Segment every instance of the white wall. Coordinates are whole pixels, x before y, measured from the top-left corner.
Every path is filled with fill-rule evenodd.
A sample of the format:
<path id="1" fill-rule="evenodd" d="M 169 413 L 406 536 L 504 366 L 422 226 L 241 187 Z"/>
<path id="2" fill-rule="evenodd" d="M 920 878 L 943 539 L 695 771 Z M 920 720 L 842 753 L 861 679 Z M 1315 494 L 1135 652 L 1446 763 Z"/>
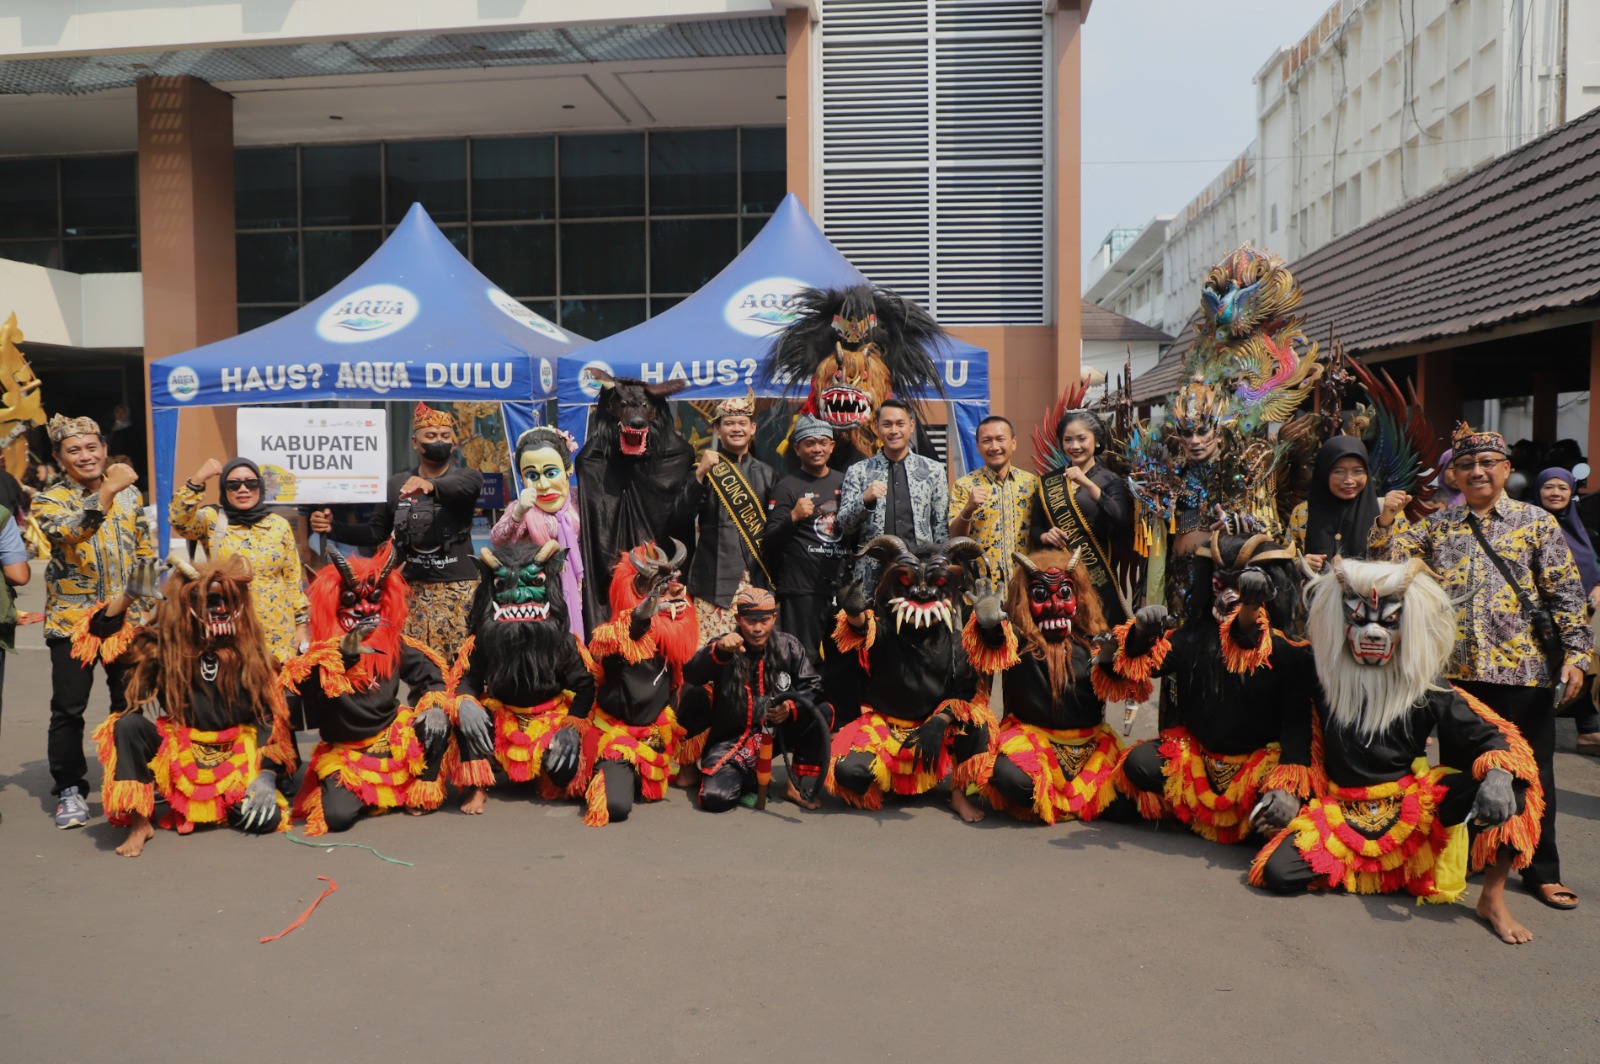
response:
<path id="1" fill-rule="evenodd" d="M 813 0 L 496 0 L 429 0 L 407 3 L 390 0 L 121 0 L 33 0 L 0 8 L 0 56 L 28 56 L 289 42 L 308 39 L 465 32 L 543 25 L 679 20 L 710 17 L 768 15 L 784 7 L 815 7 Z"/>
<path id="2" fill-rule="evenodd" d="M 144 344 L 142 312 L 142 275 L 138 273 L 82 275 L 0 259 L 0 320 L 15 312 L 25 340 L 73 347 L 142 348 Z"/>
<path id="3" fill-rule="evenodd" d="M 1107 381 L 1114 388 L 1127 363 L 1131 346 L 1133 373 L 1135 379 L 1154 367 L 1160 356 L 1161 350 L 1159 345 L 1153 342 L 1138 342 L 1130 345 L 1124 341 L 1096 341 L 1084 340 L 1081 345 L 1080 363 L 1082 371 L 1094 370 L 1104 374 Z M 1096 396 L 1100 393 L 1097 388 L 1090 393 Z"/>

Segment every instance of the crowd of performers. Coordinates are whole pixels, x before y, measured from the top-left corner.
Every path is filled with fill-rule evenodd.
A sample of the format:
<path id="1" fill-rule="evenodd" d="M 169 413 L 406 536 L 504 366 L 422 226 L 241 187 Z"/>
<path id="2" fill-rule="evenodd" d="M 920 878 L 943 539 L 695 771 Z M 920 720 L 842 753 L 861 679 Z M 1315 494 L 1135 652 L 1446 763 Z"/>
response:
<path id="1" fill-rule="evenodd" d="M 1513 868 L 1546 904 L 1570 909 L 1554 846 L 1551 713 L 1581 682 L 1592 650 L 1579 571 L 1554 516 L 1504 496 L 1504 440 L 1460 426 L 1451 442 L 1457 505 L 1429 508 L 1440 448 L 1391 384 L 1305 346 L 1291 316 L 1299 294 L 1278 259 L 1245 247 L 1207 277 L 1202 335 L 1163 424 L 1128 421 L 1113 438 L 1105 417 L 1070 393 L 1046 419 L 1040 476 L 1010 467 L 1017 434 L 1003 417 L 978 427 L 985 466 L 948 488 L 942 465 L 925 456 L 917 402 L 938 385 L 927 355 L 938 330 L 915 306 L 871 288 L 805 294 L 808 311 L 778 342 L 773 365 L 812 388 L 787 437 L 800 469 L 784 478 L 749 453 L 754 400 L 729 399 L 713 411 L 719 446 L 697 459 L 663 414 L 670 387 L 607 379 L 590 441 L 577 454 L 557 429 L 531 429 L 515 448 L 524 490 L 479 553 L 428 563 L 466 587 L 417 596 L 399 529 L 368 558 L 331 550 L 294 616 L 299 644 L 282 651 L 251 608 L 252 565 L 242 552 L 163 570 L 147 551 L 71 624 L 72 656 L 113 669 L 127 693 L 97 732 L 106 812 L 130 829 L 119 853 L 140 854 L 158 818 L 183 833 L 205 824 L 322 835 L 390 810 L 436 810 L 454 788 L 463 811 L 480 815 L 497 783 L 579 805 L 586 825 L 620 823 L 679 783 L 709 813 L 768 802 L 775 759 L 788 760 L 783 799 L 816 810 L 827 796 L 862 811 L 947 786 L 953 812 L 970 822 L 991 810 L 1032 822 L 1176 820 L 1210 843 L 1253 847 L 1249 882 L 1268 891 L 1406 892 L 1426 901 L 1455 901 L 1482 870 L 1478 911 L 1508 943 L 1530 939 L 1504 899 Z M 301 699 L 320 739 L 302 767 L 288 720 L 288 697 Z M 1134 711 L 1162 688 L 1158 738 L 1125 746 Z M 1345 409 L 1351 372 L 1374 402 Z M 456 602 L 459 616 L 414 618 Z"/>

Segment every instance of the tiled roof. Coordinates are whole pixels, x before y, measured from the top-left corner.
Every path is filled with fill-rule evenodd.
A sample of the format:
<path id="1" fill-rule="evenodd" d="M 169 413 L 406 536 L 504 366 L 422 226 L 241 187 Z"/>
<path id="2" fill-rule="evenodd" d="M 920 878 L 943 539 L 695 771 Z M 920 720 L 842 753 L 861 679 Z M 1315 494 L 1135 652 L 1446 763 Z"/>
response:
<path id="1" fill-rule="evenodd" d="M 1545 313 L 1600 302 L 1600 108 L 1328 244 L 1290 266 L 1304 293 L 1305 329 L 1309 337 L 1324 342 L 1330 325 L 1350 354 L 1460 336 Z"/>
<path id="2" fill-rule="evenodd" d="M 1088 341 L 1117 341 L 1171 343 L 1172 337 L 1153 327 L 1096 304 L 1084 301 L 1081 310 L 1081 339 Z"/>
<path id="3" fill-rule="evenodd" d="M 1301 308 L 1306 335 L 1325 346 L 1330 328 L 1351 355 L 1455 337 L 1472 343 L 1471 335 L 1509 322 L 1600 302 L 1600 109 L 1596 109 L 1321 248 L 1290 266 L 1305 295 Z M 1172 391 L 1182 379 L 1182 358 L 1194 341 L 1196 318 L 1191 320 L 1156 366 L 1133 381 L 1136 402 L 1150 402 Z"/>

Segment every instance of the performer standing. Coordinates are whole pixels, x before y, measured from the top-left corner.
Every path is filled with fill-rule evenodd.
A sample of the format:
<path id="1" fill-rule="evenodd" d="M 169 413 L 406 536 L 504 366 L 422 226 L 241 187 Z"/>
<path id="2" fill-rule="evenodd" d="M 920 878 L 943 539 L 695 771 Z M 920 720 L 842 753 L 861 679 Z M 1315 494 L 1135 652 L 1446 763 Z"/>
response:
<path id="1" fill-rule="evenodd" d="M 1437 575 L 1444 589 L 1458 605 L 1456 629 L 1460 634 L 1443 675 L 1518 728 L 1533 750 L 1545 799 L 1538 848 L 1522 874 L 1524 884 L 1544 903 L 1556 909 L 1575 909 L 1579 896 L 1563 884 L 1555 830 L 1556 785 L 1554 780 L 1555 706 L 1577 694 L 1594 646 L 1594 634 L 1586 620 L 1584 591 L 1570 550 L 1555 518 L 1537 506 L 1513 501 L 1503 491 L 1511 471 L 1504 439 L 1499 433 L 1476 431 L 1462 423 L 1454 433 L 1451 466 L 1464 501 L 1403 527 L 1396 521 L 1411 497 L 1400 490 L 1386 494 L 1368 542 L 1373 560 L 1423 559 Z"/>
<path id="2" fill-rule="evenodd" d="M 772 490 L 762 542 L 778 596 L 778 630 L 796 637 L 814 668 L 820 664 L 821 646 L 831 625 L 832 605 L 847 555 L 838 521 L 843 474 L 828 465 L 835 445 L 833 431 L 823 420 L 803 414 L 797 418 L 789 438 L 801 464 L 801 471 L 780 480 Z"/>
<path id="3" fill-rule="evenodd" d="M 1133 522 L 1133 500 L 1125 481 L 1102 462 L 1109 440 L 1109 432 L 1099 416 L 1087 409 L 1069 409 L 1063 414 L 1054 434 L 1065 462 L 1042 476 L 1032 504 L 1030 518 L 1032 543 L 1057 550 L 1077 551 L 1094 587 L 1107 625 L 1115 627 L 1128 619 L 1129 610 L 1117 578 L 1112 552 L 1114 544 L 1125 538 Z"/>
<path id="4" fill-rule="evenodd" d="M 702 810 L 725 812 L 766 781 L 759 780 L 762 751 L 766 750 L 768 779 L 773 732 L 792 756 L 793 770 L 785 791 L 788 800 L 806 809 L 820 809 L 821 769 L 827 758 L 833 711 L 823 699 L 821 681 L 793 635 L 774 631 L 778 604 L 770 591 L 746 586 L 734 598 L 737 630 L 701 648 L 684 668 L 683 719 L 686 732 L 708 731 L 700 766 L 703 777 L 698 797 Z"/>
<path id="5" fill-rule="evenodd" d="M 1106 631 L 1098 600 L 1080 552 L 1041 551 L 1031 555 L 1015 554 L 1016 565 L 1006 589 L 1004 614 L 975 608 L 968 624 L 968 645 L 975 639 L 998 656 L 987 663 L 1000 672 L 1006 717 L 1000 721 L 993 767 L 979 779 L 983 793 L 994 808 L 1021 819 L 1055 823 L 1059 819 L 1093 820 L 1119 799 L 1112 780 L 1123 750 L 1119 738 L 1104 722 L 1104 701 L 1095 692 L 1091 672 L 1094 638 Z"/>
<path id="6" fill-rule="evenodd" d="M 957 479 L 951 493 L 950 535 L 971 537 L 982 548 L 988 573 L 999 574 L 1010 570 L 1012 554 L 1028 549 L 1030 508 L 1038 489 L 1038 479 L 1034 474 L 1014 467 L 1012 461 L 1017 448 L 1017 437 L 1011 421 L 993 414 L 980 422 L 976 430 L 976 445 L 985 462 L 982 467 Z"/>
<path id="7" fill-rule="evenodd" d="M 470 541 L 472 523 L 483 481 L 480 471 L 450 462 L 456 445 L 454 422 L 449 413 L 431 408 L 419 401 L 414 411 L 411 441 L 420 458 L 418 466 L 390 477 L 386 506 L 376 507 L 367 526 L 333 524 L 330 510 L 315 511 L 310 518 L 311 531 L 329 536 L 335 542 L 376 548 L 393 537 L 395 546 L 403 553 L 409 595 L 405 635 L 452 659 L 467 636 L 467 615 L 476 584 Z"/>
<path id="8" fill-rule="evenodd" d="M 105 444 L 97 424 L 91 418 L 67 418 L 58 414 L 51 418 L 48 429 L 55 457 L 66 475 L 34 496 L 30 513 L 51 546 L 46 573 L 45 641 L 50 653 L 52 690 L 47 754 L 58 803 L 54 819 L 58 828 L 82 827 L 89 822 L 87 764 L 83 750 L 84 717 L 93 683 L 94 663 L 81 663 L 73 657 L 71 640 L 74 626 L 97 607 L 121 594 L 133 563 L 154 558 L 149 530 L 131 467 L 107 463 Z M 105 669 L 113 714 L 126 710 L 124 667 L 106 662 Z"/>
<path id="9" fill-rule="evenodd" d="M 766 523 L 765 505 L 777 476 L 772 469 L 750 453 L 755 427 L 756 403 L 753 395 L 725 400 L 717 405 L 712 424 L 717 446 L 702 453 L 678 497 L 674 519 L 677 526 L 696 530 L 695 549 L 686 580 L 699 617 L 701 643 L 716 640 L 734 629 L 732 600 L 739 587 L 748 582 L 770 585 L 762 556 L 761 539 Z"/>
<path id="10" fill-rule="evenodd" d="M 473 604 L 470 635 L 450 670 L 457 715 L 485 706 L 494 726 L 493 756 L 514 784 L 538 781 L 543 798 L 579 797 L 583 787 L 575 785 L 582 739 L 586 733 L 595 687 L 586 651 L 568 627 L 563 570 L 568 556 L 553 540 L 536 549 L 526 542 L 506 543 L 495 552 L 480 551 L 481 580 Z M 449 755 L 451 782 L 467 791 L 461 807 L 464 813 L 481 814 L 494 776 L 488 756 L 464 761 L 458 748 Z"/>
<path id="11" fill-rule="evenodd" d="M 443 661 L 436 652 L 403 632 L 407 618 L 407 588 L 398 570 L 399 557 L 387 547 L 372 559 L 346 558 L 330 546 L 331 563 L 319 572 L 309 588 L 312 644 L 307 652 L 286 662 L 278 680 L 285 689 L 299 691 L 320 723 L 320 736 L 294 804 L 294 817 L 306 821 L 307 836 L 349 830 L 362 815 L 402 807 L 418 813 L 440 807 L 446 787 L 440 772 L 451 734 Z M 485 758 L 493 745 L 487 715 L 466 709 L 459 715 L 463 760 Z M 401 704 L 401 681 L 406 684 L 411 704 Z"/>
<path id="12" fill-rule="evenodd" d="M 197 825 L 228 824 L 249 834 L 288 830 L 288 808 L 277 792 L 277 775 L 294 772 L 295 751 L 286 708 L 276 680 L 276 667 L 250 599 L 251 568 L 239 556 L 196 567 L 180 559 L 162 594 L 156 587 L 157 565 L 153 560 L 136 561 L 123 592 L 79 621 L 74 634 L 74 654 L 84 661 L 114 661 L 128 672 L 128 696 L 133 706 L 158 705 L 162 714 L 154 721 L 137 710 L 112 713 L 94 734 L 104 773 L 102 795 L 110 823 L 129 827 L 117 854 L 137 858 L 153 835 L 154 802 L 158 792 L 171 810 L 162 823 L 186 835 Z M 136 599 L 156 603 L 153 620 L 146 627 L 130 624 L 128 610 Z"/>
<path id="13" fill-rule="evenodd" d="M 1198 591 L 1188 618 L 1170 638 L 1164 633 L 1168 615 L 1161 605 L 1145 606 L 1103 646 L 1093 671 L 1095 691 L 1108 701 L 1149 698 L 1151 677 L 1162 675 L 1175 690 L 1178 719 L 1157 738 L 1129 748 L 1118 771 L 1117 783 L 1148 820 L 1173 815 L 1210 842 L 1239 843 L 1250 832 L 1249 813 L 1264 790 L 1279 788 L 1309 798 L 1305 773 L 1277 773 L 1280 745 L 1298 742 L 1309 727 L 1316 682 L 1309 651 L 1282 634 L 1296 600 L 1292 552 L 1262 535 L 1246 538 L 1213 534 L 1209 545 L 1196 552 Z"/>
<path id="14" fill-rule="evenodd" d="M 1525 943 L 1533 937 L 1509 912 L 1503 893 L 1512 865 L 1527 866 L 1534 852 L 1543 800 L 1532 750 L 1516 729 L 1476 698 L 1438 678 L 1450 655 L 1455 633 L 1453 604 L 1419 559 L 1403 564 L 1345 561 L 1336 555 L 1309 587 L 1309 630 L 1322 694 L 1316 708 L 1321 744 L 1285 743 L 1279 771 L 1309 773 L 1316 795 L 1302 809 L 1300 797 L 1270 789 L 1256 814 L 1259 828 L 1279 831 L 1256 857 L 1249 881 L 1281 893 L 1340 888 L 1363 895 L 1404 890 L 1428 902 L 1453 902 L 1466 890 L 1470 824 L 1478 831 L 1470 846 L 1470 866 L 1487 872 L 1477 911 L 1506 943 Z M 1440 765 L 1430 767 L 1425 744 L 1438 732 Z"/>
<path id="15" fill-rule="evenodd" d="M 508 507 L 491 531 L 491 543 L 497 547 L 526 539 L 539 546 L 554 542 L 564 551 L 561 569 L 562 589 L 572 634 L 582 641 L 586 634 L 582 609 L 584 570 L 581 554 L 580 513 L 571 483 L 575 442 L 571 435 L 556 427 L 538 426 L 519 435 L 515 450 L 516 465 L 524 486 L 518 498 Z"/>
<path id="16" fill-rule="evenodd" d="M 699 750 L 679 748 L 685 735 L 673 708 L 683 682 L 682 671 L 696 649 L 699 623 L 680 572 L 687 551 L 675 540 L 671 557 L 650 543 L 623 555 L 613 569 L 610 587 L 611 620 L 595 629 L 589 649 L 597 684 L 590 729 L 584 741 L 581 774 L 587 805 L 584 823 L 598 827 L 629 817 L 636 794 L 646 802 L 659 801 L 677 764 L 697 760 Z"/>

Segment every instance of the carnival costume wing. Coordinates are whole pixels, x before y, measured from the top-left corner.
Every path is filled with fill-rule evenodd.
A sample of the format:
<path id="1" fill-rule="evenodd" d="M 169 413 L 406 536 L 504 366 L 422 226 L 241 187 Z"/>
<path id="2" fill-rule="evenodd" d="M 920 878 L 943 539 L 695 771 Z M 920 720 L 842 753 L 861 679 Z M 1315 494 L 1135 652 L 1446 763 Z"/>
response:
<path id="1" fill-rule="evenodd" d="M 1369 475 L 1374 491 L 1380 496 L 1396 489 L 1415 495 L 1419 485 L 1432 483 L 1438 473 L 1444 443 L 1426 420 L 1413 381 L 1403 392 L 1386 371 L 1375 373 L 1353 359 L 1348 364 L 1373 401 L 1364 430 L 1357 433 L 1367 445 L 1370 459 Z"/>

